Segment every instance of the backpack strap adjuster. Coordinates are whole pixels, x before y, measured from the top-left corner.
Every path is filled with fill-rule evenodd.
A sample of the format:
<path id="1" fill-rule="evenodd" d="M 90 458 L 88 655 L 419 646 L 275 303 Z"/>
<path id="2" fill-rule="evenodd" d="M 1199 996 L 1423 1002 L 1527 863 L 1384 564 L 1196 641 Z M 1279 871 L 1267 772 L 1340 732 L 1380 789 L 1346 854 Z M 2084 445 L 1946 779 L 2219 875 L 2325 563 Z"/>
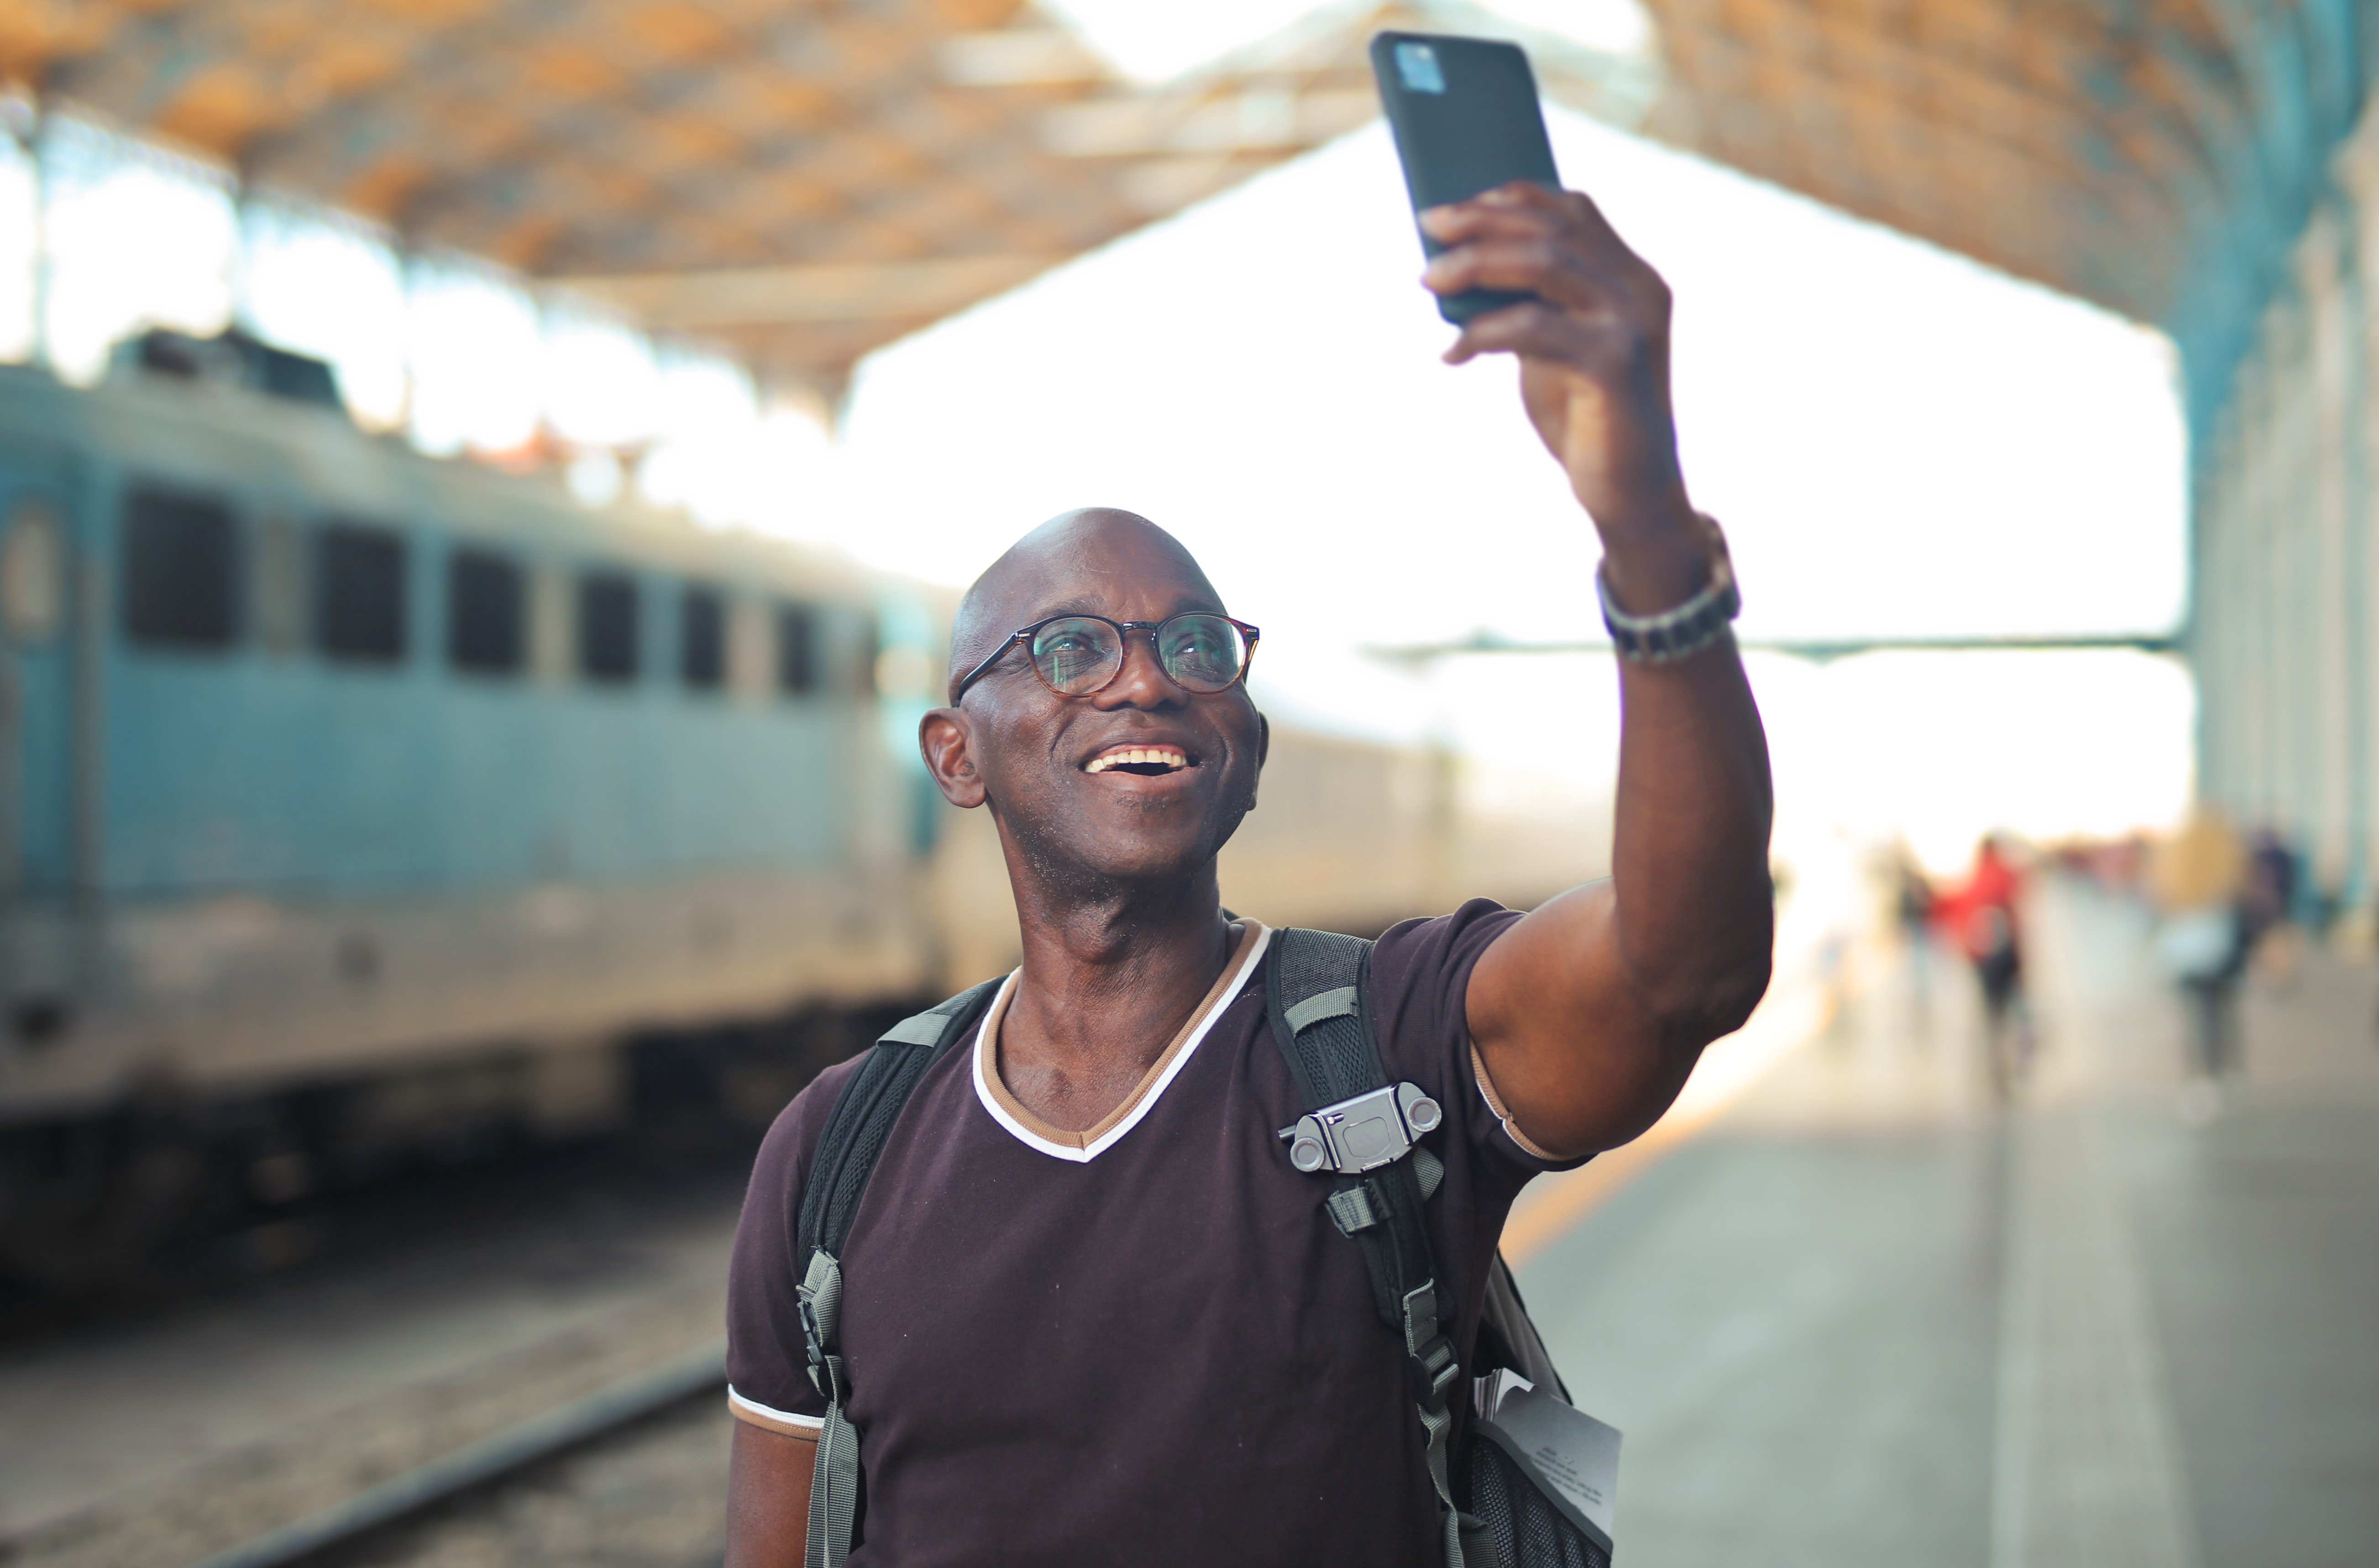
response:
<path id="1" fill-rule="evenodd" d="M 1413 1357 L 1408 1363 L 1413 1385 L 1411 1394 L 1417 1404 L 1428 1410 L 1444 1409 L 1448 1388 L 1457 1377 L 1460 1369 L 1450 1341 L 1441 1335 L 1426 1355 Z"/>
<path id="2" fill-rule="evenodd" d="M 1384 1223 L 1388 1212 L 1383 1197 L 1369 1179 L 1351 1187 L 1333 1193 L 1324 1200 L 1325 1209 L 1336 1228 L 1349 1237 Z"/>
<path id="3" fill-rule="evenodd" d="M 798 1312 L 803 1336 L 809 1378 L 819 1394 L 839 1406 L 845 1393 L 838 1339 L 841 1282 L 838 1260 L 822 1248 L 813 1253 L 802 1285 L 797 1289 Z"/>
<path id="4" fill-rule="evenodd" d="M 1427 1406 L 1439 1404 L 1458 1369 L 1451 1341 L 1442 1331 L 1435 1282 L 1427 1281 L 1404 1297 L 1401 1304 L 1405 1339 L 1415 1384 L 1414 1397 Z"/>

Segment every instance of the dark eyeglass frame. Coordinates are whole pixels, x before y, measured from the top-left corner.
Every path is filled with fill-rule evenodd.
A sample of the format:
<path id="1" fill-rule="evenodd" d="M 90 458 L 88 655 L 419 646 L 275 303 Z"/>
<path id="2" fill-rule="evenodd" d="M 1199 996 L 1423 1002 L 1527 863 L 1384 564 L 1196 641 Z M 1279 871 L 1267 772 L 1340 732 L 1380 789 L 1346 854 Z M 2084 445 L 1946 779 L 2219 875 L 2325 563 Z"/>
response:
<path id="1" fill-rule="evenodd" d="M 1095 621 L 1115 629 L 1124 652 L 1112 673 L 1097 686 L 1073 694 L 1057 690 L 1028 655 L 1027 665 L 1051 694 L 1065 697 L 1089 697 L 1113 684 L 1128 664 L 1130 634 L 1137 631 L 1149 633 L 1152 649 L 1167 679 L 1182 684 L 1164 661 L 1161 636 L 1164 628 L 1177 621 L 1192 617 L 1207 617 L 1226 622 L 1239 631 L 1247 647 L 1237 673 L 1229 682 L 1204 693 L 1183 684 L 1183 688 L 1200 695 L 1220 694 L 1245 681 L 1262 635 L 1259 628 L 1218 612 L 1188 609 L 1156 621 L 1117 621 L 1104 616 L 1081 612 L 1068 612 L 1049 617 L 1014 632 L 961 679 L 950 700 L 955 707 L 975 681 L 991 670 L 1011 647 L 1028 644 L 1040 631 L 1061 621 Z"/>

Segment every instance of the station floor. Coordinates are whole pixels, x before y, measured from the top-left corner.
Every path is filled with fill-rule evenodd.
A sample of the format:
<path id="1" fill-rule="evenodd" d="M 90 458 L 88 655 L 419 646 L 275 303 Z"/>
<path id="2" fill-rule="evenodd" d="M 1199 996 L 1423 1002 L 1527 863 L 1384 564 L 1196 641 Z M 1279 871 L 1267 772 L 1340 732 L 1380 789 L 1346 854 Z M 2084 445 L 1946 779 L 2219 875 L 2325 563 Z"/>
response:
<path id="1" fill-rule="evenodd" d="M 2379 1556 L 2379 972 L 2313 956 L 2286 983 L 2250 989 L 2244 1070 L 2210 1117 L 2180 1097 L 2183 1018 L 2150 963 L 2146 915 L 2090 888 L 2059 884 L 2041 890 L 2032 916 L 2033 1004 L 2040 1045 L 2032 1081 L 2013 1111 L 1996 1110 L 1986 1090 L 1970 978 L 1944 959 L 1893 962 L 1812 1043 L 1792 1052 L 1695 1137 L 1676 1142 L 1578 1221 L 1528 1242 L 1519 1281 L 1578 1404 L 1625 1432 L 1617 1502 L 1619 1556 L 1633 1568 L 1986 1564 L 1990 1568 L 2368 1568 Z"/>

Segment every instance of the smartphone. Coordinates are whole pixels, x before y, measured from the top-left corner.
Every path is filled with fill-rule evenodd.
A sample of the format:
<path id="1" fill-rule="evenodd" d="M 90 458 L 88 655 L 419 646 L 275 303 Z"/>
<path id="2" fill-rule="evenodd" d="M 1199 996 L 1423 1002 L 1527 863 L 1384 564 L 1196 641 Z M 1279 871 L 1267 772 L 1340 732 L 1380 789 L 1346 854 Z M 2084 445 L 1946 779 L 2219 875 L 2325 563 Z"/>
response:
<path id="1" fill-rule="evenodd" d="M 1514 180 L 1528 180 L 1552 189 L 1561 189 L 1533 74 L 1524 51 L 1508 42 L 1383 30 L 1371 41 L 1371 55 L 1385 116 L 1390 124 L 1414 211 L 1470 198 Z M 1531 298 L 1528 294 L 1477 289 L 1439 299 L 1439 311 L 1447 320 L 1460 325 L 1481 314 Z M 1433 259 L 1446 247 L 1422 234 L 1424 254 Z"/>

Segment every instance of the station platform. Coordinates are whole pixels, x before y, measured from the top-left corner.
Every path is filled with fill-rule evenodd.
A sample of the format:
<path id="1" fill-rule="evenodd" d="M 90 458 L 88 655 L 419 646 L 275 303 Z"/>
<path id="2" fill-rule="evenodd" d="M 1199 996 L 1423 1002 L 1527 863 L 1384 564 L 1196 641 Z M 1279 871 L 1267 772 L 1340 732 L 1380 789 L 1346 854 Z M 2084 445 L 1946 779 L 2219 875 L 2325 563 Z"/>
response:
<path id="1" fill-rule="evenodd" d="M 2183 1015 L 2151 963 L 2146 912 L 2081 884 L 2057 881 L 2035 891 L 2028 946 L 2039 1050 L 2031 1081 L 2011 1110 L 1991 1103 L 1971 978 L 1948 954 L 1895 962 L 1696 1136 L 1677 1141 L 1576 1223 L 1530 1244 L 1519 1281 L 1579 1404 L 1625 1432 L 1617 1503 L 1619 1553 L 1631 1568 L 1709 1568 L 1745 1562 L 1848 1568 L 1970 1563 L 1998 1568 L 2205 1568 L 2245 1563 L 2346 1568 L 2379 1552 L 2379 971 L 2312 954 L 2286 984 L 2251 984 L 2245 1008 L 2245 1067 L 2210 1116 L 2181 1094 Z"/>
<path id="2" fill-rule="evenodd" d="M 2312 957 L 2289 983 L 2249 988 L 2244 1072 L 2211 1118 L 2183 1113 L 2180 1010 L 2150 965 L 2145 913 L 2075 884 L 2042 887 L 2029 914 L 2038 1061 L 2020 1103 L 2003 1111 L 1987 1092 L 1971 977 L 1950 959 L 1844 965 L 1849 976 L 1821 1000 L 1804 979 L 1782 983 L 1749 1030 L 1714 1050 L 1676 1114 L 1643 1141 L 1529 1188 L 1504 1236 L 1525 1292 L 1579 1404 L 1626 1433 L 1618 1495 L 1619 1554 L 1628 1568 L 2361 1568 L 2379 1535 L 2379 969 Z M 402 1238 L 206 1306 L 0 1353 L 0 1562 L 34 1568 L 187 1564 L 714 1336 L 741 1169 L 704 1167 L 662 1183 L 629 1171 L 605 1185 L 550 1170 L 472 1187 L 472 1223 L 417 1194 L 418 1245 Z M 596 1445 L 325 1563 L 662 1568 L 719 1560 L 728 1417 L 710 1397 L 618 1441 Z"/>

